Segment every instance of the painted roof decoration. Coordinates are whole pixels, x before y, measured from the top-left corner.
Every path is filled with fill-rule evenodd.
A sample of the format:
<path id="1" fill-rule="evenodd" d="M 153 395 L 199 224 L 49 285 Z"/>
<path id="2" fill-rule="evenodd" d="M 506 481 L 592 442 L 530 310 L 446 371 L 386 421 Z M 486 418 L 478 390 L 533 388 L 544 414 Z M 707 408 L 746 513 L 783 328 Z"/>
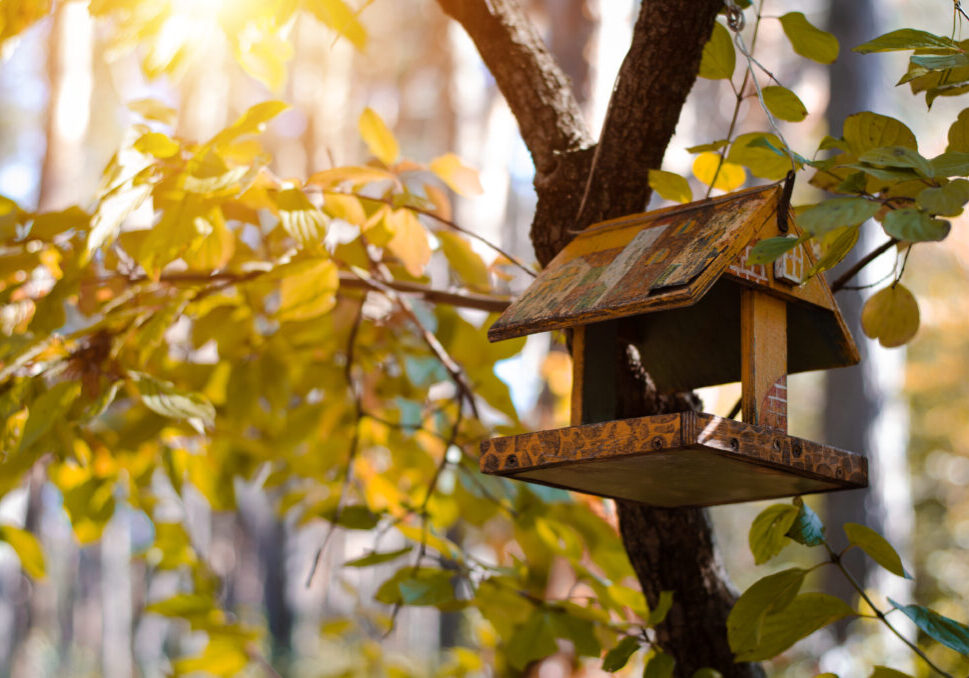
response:
<path id="1" fill-rule="evenodd" d="M 748 265 L 747 260 L 750 250 L 758 240 L 779 235 L 776 217 L 782 186 L 773 184 L 710 199 L 594 224 L 575 237 L 492 326 L 487 336 L 493 341 L 557 329 L 693 306 L 715 287 L 755 287 L 788 301 L 789 373 L 844 366 L 859 362 L 857 350 L 829 288 L 820 275 L 801 283 L 802 278 L 815 264 L 813 253 L 801 244 L 772 265 Z M 717 293 L 717 303 L 731 303 L 732 296 Z M 792 236 L 801 235 L 792 219 L 788 219 Z"/>

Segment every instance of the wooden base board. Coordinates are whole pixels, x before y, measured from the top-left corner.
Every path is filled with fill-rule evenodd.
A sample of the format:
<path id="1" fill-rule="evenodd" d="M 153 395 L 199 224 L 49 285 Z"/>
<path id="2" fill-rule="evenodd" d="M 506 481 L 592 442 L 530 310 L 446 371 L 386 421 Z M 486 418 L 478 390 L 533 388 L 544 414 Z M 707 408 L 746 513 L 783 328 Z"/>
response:
<path id="1" fill-rule="evenodd" d="M 825 445 L 790 436 L 782 432 L 704 413 L 684 412 L 584 425 L 488 440 L 482 443 L 481 469 L 485 472 L 585 493 L 665 507 L 707 506 L 837 490 L 863 488 L 868 486 L 867 458 Z"/>

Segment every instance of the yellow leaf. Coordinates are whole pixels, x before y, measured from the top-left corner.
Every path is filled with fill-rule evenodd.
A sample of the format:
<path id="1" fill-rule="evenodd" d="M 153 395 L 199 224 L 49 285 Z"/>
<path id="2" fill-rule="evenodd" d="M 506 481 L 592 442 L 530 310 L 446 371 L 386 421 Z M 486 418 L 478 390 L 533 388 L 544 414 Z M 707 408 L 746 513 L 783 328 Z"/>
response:
<path id="1" fill-rule="evenodd" d="M 179 144 L 164 134 L 156 132 L 149 132 L 144 134 L 135 141 L 133 145 L 136 150 L 142 153 L 153 156 L 157 158 L 169 158 L 175 155 L 179 152 L 180 148 Z"/>
<path id="2" fill-rule="evenodd" d="M 344 38 L 348 40 L 359 50 L 363 51 L 367 41 L 367 33 L 354 12 L 343 0 L 303 0 L 304 7 L 312 13 L 318 19 Z"/>
<path id="3" fill-rule="evenodd" d="M 281 321 L 294 321 L 310 319 L 328 311 L 335 305 L 335 294 L 339 285 L 338 271 L 334 263 L 326 258 L 294 262 L 278 269 L 281 276 L 280 291 L 280 307 L 277 316 Z"/>
<path id="4" fill-rule="evenodd" d="M 713 188 L 729 192 L 740 187 L 746 181 L 746 172 L 742 166 L 724 161 L 718 173 L 717 168 L 720 161 L 719 155 L 712 152 L 704 152 L 697 156 L 693 165 L 693 173 L 701 182 L 709 186 L 714 182 L 714 175 L 716 179 Z"/>
<path id="5" fill-rule="evenodd" d="M 130 101 L 126 105 L 128 109 L 146 119 L 156 121 L 166 125 L 173 125 L 176 120 L 176 113 L 175 109 L 168 106 L 156 99 L 147 98 Z"/>
<path id="6" fill-rule="evenodd" d="M 332 217 L 341 219 L 349 223 L 356 225 L 363 225 L 367 219 L 366 213 L 360 201 L 356 196 L 337 193 L 325 192 L 324 199 L 323 209 L 325 213 Z"/>
<path id="7" fill-rule="evenodd" d="M 362 226 L 361 231 L 368 243 L 381 247 L 386 247 L 393 237 L 396 230 L 396 225 L 391 208 L 386 205 L 382 205 L 377 211 L 373 213 Z"/>
<path id="8" fill-rule="evenodd" d="M 300 189 L 288 189 L 277 193 L 273 197 L 279 212 L 280 220 L 285 231 L 302 245 L 306 246 L 321 242 L 325 231 L 325 215 L 311 203 Z"/>
<path id="9" fill-rule="evenodd" d="M 400 183 L 396 175 L 384 169 L 366 166 L 348 166 L 330 169 L 315 173 L 308 179 L 307 183 L 318 185 L 324 188 L 331 188 L 343 184 L 355 186 L 385 181 L 390 181 L 400 188 Z"/>
<path id="10" fill-rule="evenodd" d="M 0 540 L 9 544 L 17 554 L 23 569 L 28 575 L 36 579 L 43 579 L 46 575 L 44 554 L 39 542 L 35 536 L 28 531 L 8 525 L 0 525 Z"/>
<path id="11" fill-rule="evenodd" d="M 917 301 L 910 291 L 899 283 L 884 289 L 869 298 L 862 311 L 862 328 L 867 336 L 878 340 L 883 347 L 900 347 L 913 338 L 917 332 L 920 322 L 920 315 Z"/>
<path id="12" fill-rule="evenodd" d="M 469 287 L 477 291 L 486 292 L 491 288 L 487 268 L 483 260 L 471 247 L 470 243 L 458 234 L 445 231 L 437 232 L 437 237 L 441 244 L 441 248 L 451 267 Z"/>
<path id="13" fill-rule="evenodd" d="M 209 641 L 201 655 L 185 658 L 179 658 L 174 663 L 175 675 L 182 675 L 196 672 L 219 676 L 234 676 L 247 667 L 249 663 L 248 655 L 243 644 L 226 638 L 217 638 Z"/>
<path id="14" fill-rule="evenodd" d="M 452 217 L 452 210 L 450 201 L 444 191 L 433 185 L 425 183 L 424 187 L 428 200 L 433 204 L 434 208 L 433 213 L 441 219 L 449 221 Z"/>
<path id="15" fill-rule="evenodd" d="M 394 235 L 386 247 L 400 259 L 408 273 L 415 277 L 420 277 L 430 259 L 431 253 L 426 231 L 414 213 L 407 209 L 400 209 L 393 212 L 392 218 L 394 225 Z"/>
<path id="16" fill-rule="evenodd" d="M 227 226 L 221 211 L 215 207 L 210 213 L 205 216 L 196 217 L 195 222 L 196 231 L 206 234 L 194 243 L 183 258 L 191 269 L 205 271 L 223 268 L 231 259 L 235 251 L 235 237 L 233 233 Z"/>
<path id="17" fill-rule="evenodd" d="M 399 155 L 399 145 L 393 134 L 377 113 L 368 107 L 364 110 L 359 119 L 358 125 L 361 136 L 373 155 L 387 165 L 392 165 Z"/>
<path id="18" fill-rule="evenodd" d="M 468 197 L 480 195 L 483 191 L 477 171 L 465 165 L 458 156 L 452 153 L 448 153 L 433 160 L 430 164 L 430 169 L 458 194 Z"/>
<path id="19" fill-rule="evenodd" d="M 648 181 L 651 188 L 659 194 L 662 198 L 682 203 L 686 203 L 692 201 L 692 192 L 686 179 L 677 174 L 660 170 L 650 169 L 648 175 Z"/>

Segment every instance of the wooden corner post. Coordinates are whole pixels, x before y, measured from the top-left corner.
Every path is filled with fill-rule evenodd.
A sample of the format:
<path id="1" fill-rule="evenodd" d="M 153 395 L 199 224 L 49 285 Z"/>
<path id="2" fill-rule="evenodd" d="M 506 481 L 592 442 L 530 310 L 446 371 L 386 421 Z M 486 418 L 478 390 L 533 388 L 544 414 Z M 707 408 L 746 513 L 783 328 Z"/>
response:
<path id="1" fill-rule="evenodd" d="M 742 416 L 744 422 L 787 432 L 787 304 L 783 300 L 753 289 L 744 289 L 741 295 L 741 354 Z"/>

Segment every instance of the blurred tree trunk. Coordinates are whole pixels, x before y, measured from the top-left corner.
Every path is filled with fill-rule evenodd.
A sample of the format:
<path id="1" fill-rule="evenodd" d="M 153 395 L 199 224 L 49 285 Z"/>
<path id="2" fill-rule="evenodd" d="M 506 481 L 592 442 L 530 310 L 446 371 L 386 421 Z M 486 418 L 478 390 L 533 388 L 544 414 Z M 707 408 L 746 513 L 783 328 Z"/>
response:
<path id="1" fill-rule="evenodd" d="M 896 544 L 905 541 L 907 481 L 904 466 L 905 433 L 896 429 L 904 426 L 904 418 L 886 421 L 886 416 L 894 416 L 889 404 L 898 398 L 898 385 L 890 382 L 900 369 L 898 349 L 889 354 L 864 336 L 860 325 L 861 307 L 872 291 L 846 289 L 838 292 L 837 299 L 858 345 L 862 358 L 860 365 L 828 372 L 825 377 L 824 441 L 839 447 L 868 455 L 872 463 L 870 491 L 839 492 L 826 495 L 826 514 L 831 525 L 831 535 L 836 541 L 844 538 L 838 526 L 846 522 L 863 523 L 887 535 Z M 831 97 L 826 114 L 830 134 L 840 135 L 844 119 L 855 112 L 878 109 L 875 84 L 882 82 L 880 61 L 852 52 L 850 48 L 879 34 L 879 4 L 873 0 L 855 0 L 851 3 L 832 0 L 829 6 L 828 30 L 837 36 L 841 44 L 841 57 L 829 68 Z M 886 238 L 876 223 L 870 222 L 862 231 L 858 244 L 839 267 L 830 272 L 829 279 L 834 279 L 866 253 L 878 246 Z M 870 562 L 856 549 L 845 556 L 850 568 L 868 585 L 872 584 Z M 825 587 L 832 593 L 850 600 L 855 594 L 849 583 L 832 570 Z M 883 274 L 874 267 L 867 267 L 852 284 L 862 285 L 876 281 Z M 834 627 L 840 641 L 845 638 L 847 623 Z M 900 520 L 887 521 L 889 514 L 900 511 Z M 891 499 L 886 495 L 890 484 L 893 488 Z"/>

